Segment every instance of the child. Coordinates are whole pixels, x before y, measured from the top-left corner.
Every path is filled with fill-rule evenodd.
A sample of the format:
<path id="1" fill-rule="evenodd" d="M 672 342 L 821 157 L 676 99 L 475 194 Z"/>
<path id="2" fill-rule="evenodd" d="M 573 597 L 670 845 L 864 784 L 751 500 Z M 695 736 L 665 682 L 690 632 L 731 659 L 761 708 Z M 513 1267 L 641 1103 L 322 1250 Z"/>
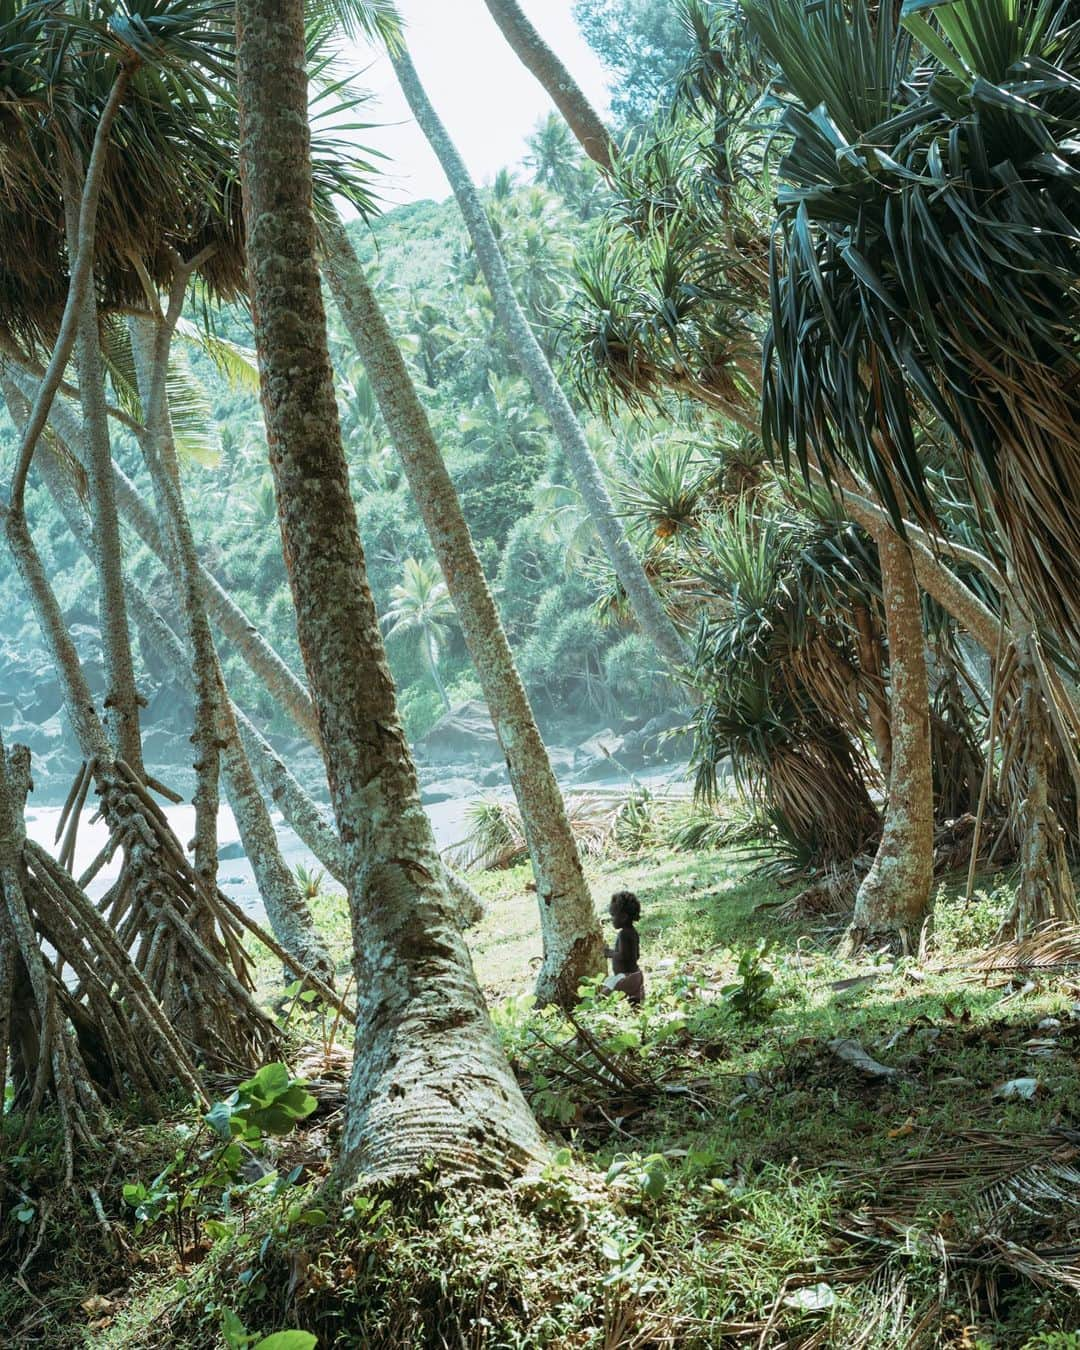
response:
<path id="1" fill-rule="evenodd" d="M 612 973 L 605 981 L 605 987 L 624 993 L 631 1004 L 638 1007 L 644 1000 L 644 977 L 639 965 L 640 941 L 634 923 L 640 917 L 641 907 L 637 896 L 631 891 L 621 891 L 612 896 L 609 911 L 614 926 L 619 931 L 614 947 L 605 948 L 605 956 L 612 961 Z"/>

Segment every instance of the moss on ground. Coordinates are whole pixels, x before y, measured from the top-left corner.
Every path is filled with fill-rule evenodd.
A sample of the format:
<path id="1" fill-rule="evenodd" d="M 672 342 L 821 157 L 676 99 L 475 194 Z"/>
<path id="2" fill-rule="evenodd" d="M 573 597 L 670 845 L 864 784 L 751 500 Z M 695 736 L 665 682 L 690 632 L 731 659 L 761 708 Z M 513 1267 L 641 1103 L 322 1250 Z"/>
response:
<path id="1" fill-rule="evenodd" d="M 307 1326 L 325 1347 L 859 1346 L 1080 1347 L 1080 971 L 985 975 L 943 963 L 992 938 L 1009 889 L 979 893 L 969 905 L 944 891 L 922 960 L 871 950 L 845 961 L 834 955 L 842 919 L 793 913 L 788 897 L 732 854 L 660 852 L 591 869 L 598 902 L 624 886 L 638 891 L 649 1000 L 641 1013 L 591 992 L 577 1018 L 580 1030 L 529 1005 L 539 932 L 526 868 L 479 878 L 489 913 L 470 939 L 476 966 L 524 1086 L 556 1145 L 548 1171 L 501 1194 L 457 1194 L 432 1177 L 405 1193 L 358 1192 L 341 1209 L 318 1200 L 339 1122 L 342 1028 L 323 1063 L 333 1026 L 305 1008 L 294 1010 L 290 1030 L 309 1043 L 305 1071 L 323 1080 L 320 1112 L 270 1159 L 282 1176 L 300 1166 L 295 1185 L 238 1190 L 216 1216 L 180 1259 L 162 1224 L 137 1234 L 118 1187 L 153 1173 L 192 1118 L 127 1132 L 128 1157 L 85 1161 L 86 1179 L 58 1208 L 23 1276 L 0 1291 L 0 1323 L 19 1344 L 140 1348 L 218 1346 L 226 1310 L 254 1332 Z M 349 928 L 341 899 L 320 897 L 319 919 L 346 971 Z M 48 1195 L 48 1146 L 43 1135 L 22 1167 L 26 1194 Z M 25 1261 L 34 1229 L 5 1215 L 3 1237 L 12 1270 Z M 837 1042 L 853 1042 L 889 1073 L 867 1072 L 837 1056 Z M 95 1184 L 108 1219 L 104 1229 L 87 1194 Z M 269 962 L 259 969 L 267 994 L 279 976 Z"/>

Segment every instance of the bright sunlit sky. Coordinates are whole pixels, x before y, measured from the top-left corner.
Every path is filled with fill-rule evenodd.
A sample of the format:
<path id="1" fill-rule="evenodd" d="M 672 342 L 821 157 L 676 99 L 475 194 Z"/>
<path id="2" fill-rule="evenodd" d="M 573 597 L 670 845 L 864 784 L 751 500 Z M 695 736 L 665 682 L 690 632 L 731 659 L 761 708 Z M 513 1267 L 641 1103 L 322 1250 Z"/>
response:
<path id="1" fill-rule="evenodd" d="M 416 69 L 441 119 L 460 150 L 475 182 L 489 182 L 501 167 L 516 165 L 526 151 L 525 140 L 539 120 L 552 106 L 542 88 L 522 66 L 496 26 L 482 0 L 399 0 L 399 10 L 407 25 L 406 37 Z M 386 58 L 376 58 L 371 49 L 359 45 L 354 48 L 356 69 L 364 71 L 359 82 L 378 97 L 364 117 L 387 125 L 362 133 L 363 142 L 389 156 L 380 188 L 385 207 L 423 198 L 443 199 L 450 189 L 428 144 L 414 122 Z M 571 14 L 573 0 L 522 0 L 523 9 L 601 112 L 606 112 L 605 71 L 578 31 Z"/>

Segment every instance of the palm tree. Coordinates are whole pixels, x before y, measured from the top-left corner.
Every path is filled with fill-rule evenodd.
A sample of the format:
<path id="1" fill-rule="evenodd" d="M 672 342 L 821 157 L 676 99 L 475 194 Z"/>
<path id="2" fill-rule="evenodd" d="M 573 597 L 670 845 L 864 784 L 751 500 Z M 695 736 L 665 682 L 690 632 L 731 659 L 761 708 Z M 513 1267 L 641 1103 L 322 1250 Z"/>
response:
<path id="1" fill-rule="evenodd" d="M 316 256 L 302 0 L 238 0 L 236 7 L 240 152 L 255 333 L 271 459 L 299 640 L 318 713 L 334 809 L 346 855 L 357 995 L 356 1053 L 347 1106 L 340 1170 L 345 1179 L 359 1174 L 412 1177 L 433 1159 L 445 1175 L 481 1182 L 525 1167 L 540 1153 L 540 1136 L 495 1036 L 457 925 L 400 721 L 366 573 L 342 446 Z"/>
<path id="2" fill-rule="evenodd" d="M 398 80 L 416 118 L 439 159 L 456 196 L 502 326 L 540 405 L 545 409 L 573 472 L 587 508 L 595 520 L 602 545 L 625 591 L 638 624 L 666 661 L 678 668 L 686 658 L 683 642 L 653 589 L 622 528 L 579 421 L 558 384 L 516 296 L 484 206 L 462 160 L 425 93 L 406 50 L 399 46 L 391 55 Z"/>
<path id="3" fill-rule="evenodd" d="M 534 75 L 550 96 L 585 151 L 604 171 L 609 169 L 615 157 L 616 149 L 607 128 L 565 66 L 528 19 L 517 0 L 484 0 L 488 8 L 507 41 L 529 71 Z"/>
<path id="4" fill-rule="evenodd" d="M 446 581 L 439 598 L 451 597 L 503 751 L 520 810 L 534 871 L 543 939 L 543 960 L 536 987 L 539 1000 L 569 1005 L 576 1001 L 580 980 L 598 972 L 604 959 L 602 938 L 561 793 L 451 479 L 399 348 L 339 220 L 324 223 L 325 268 L 334 298 L 364 362 Z M 528 417 L 506 420 L 511 431 L 523 438 L 536 434 Z M 433 577 L 412 589 L 431 593 Z M 409 608 L 414 616 L 418 607 L 415 596 Z"/>
<path id="5" fill-rule="evenodd" d="M 451 704 L 439 671 L 439 659 L 448 637 L 448 622 L 454 616 L 454 608 L 446 585 L 436 564 L 410 557 L 404 560 L 402 582 L 393 588 L 390 609 L 381 617 L 388 638 L 409 636 L 417 638 L 425 662 L 446 711 L 451 711 Z"/>

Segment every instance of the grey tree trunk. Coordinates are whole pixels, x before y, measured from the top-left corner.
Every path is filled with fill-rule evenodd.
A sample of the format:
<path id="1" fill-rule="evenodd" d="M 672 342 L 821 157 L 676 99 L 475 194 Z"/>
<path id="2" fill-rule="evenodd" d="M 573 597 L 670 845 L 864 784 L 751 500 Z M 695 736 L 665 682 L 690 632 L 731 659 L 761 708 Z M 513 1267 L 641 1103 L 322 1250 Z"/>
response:
<path id="1" fill-rule="evenodd" d="M 920 596 L 910 548 L 892 529 L 884 528 L 877 535 L 889 654 L 891 766 L 884 826 L 875 861 L 857 894 L 850 936 L 854 945 L 875 934 L 898 934 L 906 948 L 914 944 L 930 900 L 933 876 L 933 795 L 928 683 Z"/>
<path id="2" fill-rule="evenodd" d="M 564 64 L 541 36 L 515 0 L 485 0 L 486 5 L 510 46 L 525 66 L 540 83 L 561 113 L 585 152 L 605 173 L 610 171 L 617 151 L 606 126 Z"/>
<path id="3" fill-rule="evenodd" d="M 174 284 L 167 312 L 157 318 L 132 318 L 129 329 L 147 433 L 143 448 L 171 558 L 170 575 L 191 650 L 195 717 L 192 739 L 196 750 L 195 835 L 195 870 L 207 887 L 217 888 L 220 739 L 227 713 L 220 707 L 223 681 L 202 595 L 195 542 L 184 499 L 167 398 L 166 377 L 172 336 L 186 290 L 186 277 L 182 272 Z"/>
<path id="4" fill-rule="evenodd" d="M 559 788 L 447 468 L 401 353 L 340 221 L 322 226 L 327 246 L 324 268 L 335 300 L 358 351 L 401 460 L 458 616 L 508 766 L 531 856 L 542 923 L 544 958 L 537 985 L 537 998 L 573 1006 L 581 979 L 603 970 L 603 939 Z"/>
<path id="5" fill-rule="evenodd" d="M 1065 844 L 1065 834 L 1050 799 L 1049 778 L 1053 752 L 1054 734 L 1038 670 L 1035 646 L 1037 638 L 1030 622 L 1022 620 L 1014 626 L 1013 638 L 1017 656 L 1016 678 L 1019 683 L 1019 724 L 1015 729 L 1023 748 L 1018 758 L 1023 779 L 1014 789 L 1020 800 L 1014 811 L 1019 839 L 1020 875 L 1014 905 L 1003 925 L 1001 936 L 1022 940 L 1049 921 L 1077 922 L 1077 898 Z"/>
<path id="6" fill-rule="evenodd" d="M 87 474 L 93 526 L 93 561 L 98 582 L 98 615 L 107 685 L 104 707 L 105 727 L 114 750 L 138 773 L 143 774 L 138 697 L 123 588 L 121 539 L 112 475 L 112 456 L 96 300 L 92 278 L 78 317 L 75 351 L 82 408 Z M 74 257 L 79 247 L 78 226 L 80 189 L 74 167 L 70 166 L 64 183 L 69 252 Z"/>
<path id="7" fill-rule="evenodd" d="M 639 627 L 669 664 L 678 668 L 688 658 L 683 643 L 627 537 L 577 417 L 559 385 L 519 303 L 482 202 L 462 160 L 425 93 L 406 50 L 402 48 L 391 56 L 399 83 L 420 126 L 436 154 L 450 182 L 492 297 L 495 311 L 538 401 L 547 413 L 573 473 L 584 504 L 595 525 L 600 542 L 626 596 Z"/>
<path id="8" fill-rule="evenodd" d="M 358 1021 L 340 1164 L 343 1181 L 360 1174 L 413 1177 L 432 1159 L 446 1176 L 486 1182 L 529 1166 L 541 1153 L 540 1136 L 498 1043 L 457 925 L 401 724 L 364 563 L 341 440 L 316 256 L 307 101 L 303 0 L 238 0 L 236 8 L 240 153 L 255 333 L 263 400 L 285 555 L 296 609 L 298 634 L 318 716 L 333 805 L 346 857 L 353 932 Z"/>

